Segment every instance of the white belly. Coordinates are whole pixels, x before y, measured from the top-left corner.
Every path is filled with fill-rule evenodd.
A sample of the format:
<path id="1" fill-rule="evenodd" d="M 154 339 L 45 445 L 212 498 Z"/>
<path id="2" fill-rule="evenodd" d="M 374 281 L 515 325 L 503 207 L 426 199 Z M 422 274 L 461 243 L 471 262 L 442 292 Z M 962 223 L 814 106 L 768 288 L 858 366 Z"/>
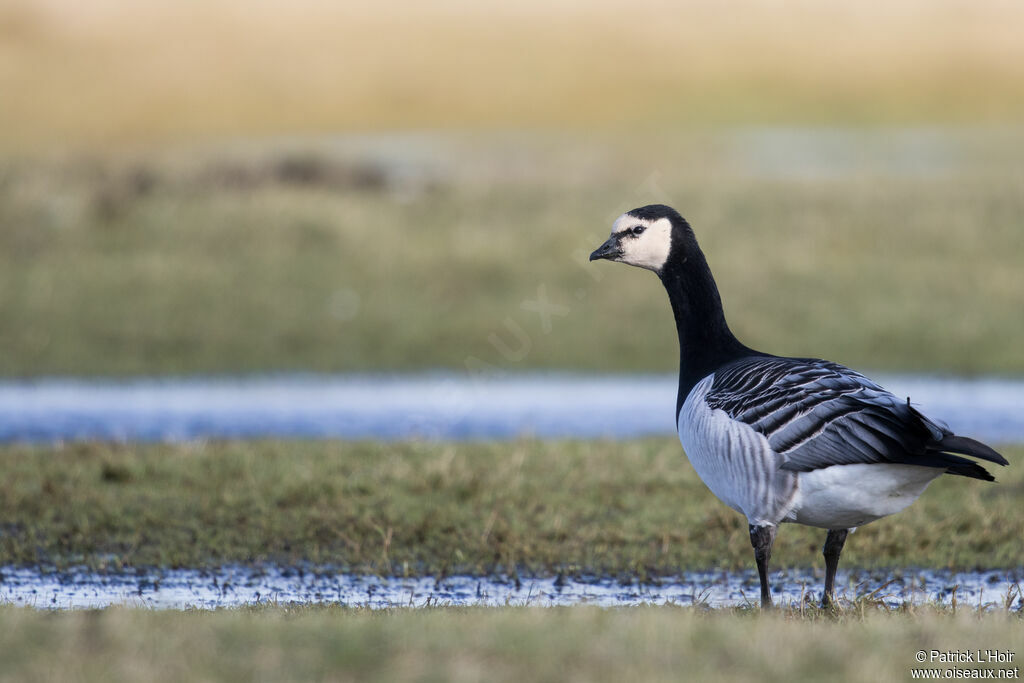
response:
<path id="1" fill-rule="evenodd" d="M 771 448 L 766 438 L 747 425 L 732 419 L 724 411 L 710 409 L 704 398 L 714 379 L 712 375 L 699 382 L 687 397 L 680 411 L 677 427 L 681 444 L 696 472 L 711 491 L 727 505 L 747 516 L 751 524 L 776 524 L 785 521 L 829 529 L 853 528 L 903 510 L 921 495 L 931 481 L 943 473 L 943 469 L 909 465 L 879 464 L 836 465 L 809 472 L 798 473 L 779 469 L 783 461 Z"/>
<path id="2" fill-rule="evenodd" d="M 856 527 L 902 510 L 916 500 L 932 481 L 943 473 L 943 469 L 908 465 L 882 464 L 837 465 L 799 474 L 798 489 L 792 508 L 784 520 L 822 528 L 833 529 Z"/>

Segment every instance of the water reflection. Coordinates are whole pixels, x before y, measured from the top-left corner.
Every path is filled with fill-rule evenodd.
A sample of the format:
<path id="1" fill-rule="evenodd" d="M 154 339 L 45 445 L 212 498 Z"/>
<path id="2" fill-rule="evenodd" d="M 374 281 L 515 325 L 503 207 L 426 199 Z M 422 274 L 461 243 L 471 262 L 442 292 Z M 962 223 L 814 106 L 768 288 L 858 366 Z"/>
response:
<path id="1" fill-rule="evenodd" d="M 238 378 L 142 379 L 117 383 L 54 379 L 0 383 L 0 441 L 44 442 L 75 439 L 171 441 L 211 438 L 271 437 L 373 439 L 508 439 L 530 434 L 541 437 L 621 438 L 674 433 L 675 377 L 670 375 L 587 376 L 560 374 L 530 374 L 493 378 L 449 374 L 401 376 L 343 376 L 293 375 Z M 908 396 L 930 417 L 947 422 L 956 432 L 993 443 L 1024 442 L 1024 379 L 970 379 L 901 375 L 874 377 L 899 396 Z"/>
<path id="2" fill-rule="evenodd" d="M 162 609 L 211 609 L 270 603 L 334 604 L 375 609 L 440 605 L 481 606 L 529 605 L 558 606 L 585 604 L 609 607 L 651 604 L 704 605 L 715 608 L 758 604 L 759 586 L 756 572 L 692 572 L 643 584 L 628 580 L 563 576 L 524 578 L 456 576 L 447 577 L 387 578 L 341 574 L 321 569 L 268 566 L 258 568 L 230 566 L 212 570 L 142 570 L 102 575 L 84 570 L 54 571 L 12 567 L 0 568 L 0 603 L 47 609 L 85 609 L 121 605 Z M 871 593 L 891 606 L 933 602 L 948 605 L 955 599 L 961 605 L 1021 609 L 1021 586 L 1024 570 L 967 572 L 911 570 L 899 571 L 839 571 L 836 590 L 841 598 L 851 599 Z M 819 600 L 823 576 L 817 571 L 791 570 L 772 573 L 772 584 L 777 603 L 788 604 Z"/>

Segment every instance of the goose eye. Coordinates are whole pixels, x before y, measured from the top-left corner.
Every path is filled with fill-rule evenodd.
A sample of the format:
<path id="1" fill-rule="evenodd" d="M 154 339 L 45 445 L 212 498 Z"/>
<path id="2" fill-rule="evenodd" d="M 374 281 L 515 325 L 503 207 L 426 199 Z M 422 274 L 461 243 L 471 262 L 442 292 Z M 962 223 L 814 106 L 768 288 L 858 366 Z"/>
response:
<path id="1" fill-rule="evenodd" d="M 639 235 L 644 232 L 645 228 L 645 226 L 639 225 L 634 227 L 633 226 L 632 231 L 631 231 L 633 235 Z"/>

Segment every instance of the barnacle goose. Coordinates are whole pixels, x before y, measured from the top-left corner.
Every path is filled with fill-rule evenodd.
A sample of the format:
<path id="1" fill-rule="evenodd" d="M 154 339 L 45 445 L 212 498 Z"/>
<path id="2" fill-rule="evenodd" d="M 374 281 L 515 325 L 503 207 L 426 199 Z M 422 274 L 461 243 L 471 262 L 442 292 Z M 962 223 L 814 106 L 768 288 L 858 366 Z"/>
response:
<path id="1" fill-rule="evenodd" d="M 834 601 L 834 580 L 840 554 L 850 530 L 903 509 L 918 498 L 932 480 L 944 473 L 992 481 L 992 475 L 966 455 L 1002 465 L 1009 464 L 999 453 L 977 441 L 956 435 L 866 377 L 839 364 L 817 359 L 778 357 L 746 347 L 733 334 L 727 325 L 717 287 L 689 223 L 666 205 L 650 205 L 627 212 L 615 221 L 610 238 L 590 255 L 590 260 L 606 259 L 653 270 L 665 285 L 675 318 L 680 346 L 679 386 L 676 408 L 677 429 L 684 451 L 703 482 L 721 501 L 746 516 L 760 580 L 762 608 L 772 605 L 766 570 L 779 523 L 792 522 L 828 529 L 823 551 L 826 567 L 823 607 Z"/>

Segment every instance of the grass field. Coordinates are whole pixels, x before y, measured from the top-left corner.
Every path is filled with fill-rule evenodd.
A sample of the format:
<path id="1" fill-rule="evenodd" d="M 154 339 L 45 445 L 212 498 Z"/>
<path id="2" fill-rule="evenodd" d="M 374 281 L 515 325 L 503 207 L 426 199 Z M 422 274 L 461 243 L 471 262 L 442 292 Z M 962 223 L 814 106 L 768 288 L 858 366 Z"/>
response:
<path id="1" fill-rule="evenodd" d="M 311 0 L 240 7 L 226 0 L 184 5 L 163 0 L 136 6 L 110 0 L 76 3 L 65 0 L 7 0 L 0 9 L 0 91 L 8 95 L 0 112 L 0 148 L 62 148 L 72 144 L 101 147 L 148 140 L 177 144 L 182 140 L 228 136 L 435 128 L 675 126 L 681 124 L 907 124 L 1019 123 L 1024 109 L 1024 49 L 1018 35 L 1024 11 L 1014 3 L 910 0 L 861 6 L 837 2 L 794 2 L 783 13 L 770 3 L 745 0 L 728 12 L 705 0 L 669 4 L 657 0 L 544 3 L 534 0 L 507 7 L 448 0 L 427 5 L 405 1 L 378 7 L 367 3 L 327 3 Z"/>
<path id="2" fill-rule="evenodd" d="M 734 611 L 706 614 L 696 609 L 642 608 L 626 610 L 572 609 L 434 609 L 380 613 L 333 608 L 269 608 L 211 613 L 176 613 L 129 610 L 51 614 L 22 609 L 0 609 L 0 681 L 217 680 L 448 681 L 664 681 L 693 680 L 786 682 L 832 680 L 881 682 L 910 680 L 917 652 L 1000 650 L 1020 659 L 1023 624 L 1018 614 L 938 611 L 925 607 L 904 611 L 885 611 L 863 604 L 838 616 L 791 611 L 762 615 Z M 960 669 L 1015 669 L 1020 661 L 1001 664 L 960 664 Z M 941 672 L 952 665 L 924 664 Z"/>
<path id="3" fill-rule="evenodd" d="M 428 3 L 228 2 L 5 0 L 0 12 L 0 378 L 325 372 L 565 370 L 591 372 L 673 371 L 678 351 L 665 295 L 651 274 L 586 260 L 620 212 L 651 202 L 671 203 L 692 221 L 719 281 L 732 327 L 749 345 L 774 353 L 825 357 L 871 371 L 1024 374 L 1024 129 L 1024 9 L 998 0 L 902 0 L 885 4 L 742 2 L 726 11 L 706 0 L 672 4 L 652 0 L 474 5 L 458 0 Z M 309 563 L 362 573 L 536 572 L 625 575 L 639 580 L 689 569 L 747 569 L 752 563 L 745 520 L 715 500 L 695 476 L 673 438 L 640 441 L 472 443 L 214 442 L 168 445 L 0 446 L 0 565 L 208 567 L 222 563 Z M 768 614 L 676 608 L 364 610 L 280 605 L 207 613 L 117 609 L 59 614 L 0 606 L 0 681 L 108 680 L 555 681 L 906 681 L 919 650 L 1012 650 L 1024 642 L 1020 614 L 916 607 L 889 610 L 862 597 L 835 613 L 799 607 Z M 997 472 L 998 486 L 945 476 L 906 512 L 858 530 L 844 551 L 843 567 L 1024 568 L 1021 445 L 1002 448 L 1014 466 Z M 821 568 L 822 531 L 786 526 L 778 537 L 772 565 Z"/>
<path id="4" fill-rule="evenodd" d="M 867 369 L 972 373 L 1024 373 L 1023 261 L 1021 135 L 1015 131 L 927 130 L 740 129 L 622 136 L 527 133 L 359 137 L 86 155 L 70 154 L 0 162 L 0 376 L 407 370 L 439 368 L 509 371 L 538 368 L 596 371 L 672 371 L 677 365 L 677 345 L 665 294 L 652 274 L 602 263 L 586 264 L 586 254 L 606 237 L 612 220 L 622 211 L 653 201 L 670 202 L 691 219 L 718 278 L 732 326 L 751 346 L 786 355 L 821 356 Z M 537 314 L 537 305 L 550 303 L 548 319 Z"/>
<path id="5" fill-rule="evenodd" d="M 194 567 L 265 562 L 330 564 L 344 570 L 392 575 L 437 575 L 460 572 L 558 572 L 631 576 L 638 579 L 692 569 L 749 568 L 752 564 L 746 520 L 714 499 L 687 464 L 674 438 L 621 443 L 526 441 L 511 443 L 455 444 L 300 442 L 239 442 L 162 446 L 79 445 L 57 448 L 0 447 L 0 520 L 0 564 L 83 564 L 107 570 L 126 566 Z M 997 470 L 998 485 L 943 476 L 907 511 L 857 530 L 843 555 L 844 567 L 1011 568 L 1024 566 L 1024 520 L 1018 510 L 1024 479 L 1020 466 Z M 821 567 L 822 531 L 787 525 L 778 535 L 773 566 Z M 1021 448 L 1003 449 L 1012 463 L 1020 459 Z"/>

